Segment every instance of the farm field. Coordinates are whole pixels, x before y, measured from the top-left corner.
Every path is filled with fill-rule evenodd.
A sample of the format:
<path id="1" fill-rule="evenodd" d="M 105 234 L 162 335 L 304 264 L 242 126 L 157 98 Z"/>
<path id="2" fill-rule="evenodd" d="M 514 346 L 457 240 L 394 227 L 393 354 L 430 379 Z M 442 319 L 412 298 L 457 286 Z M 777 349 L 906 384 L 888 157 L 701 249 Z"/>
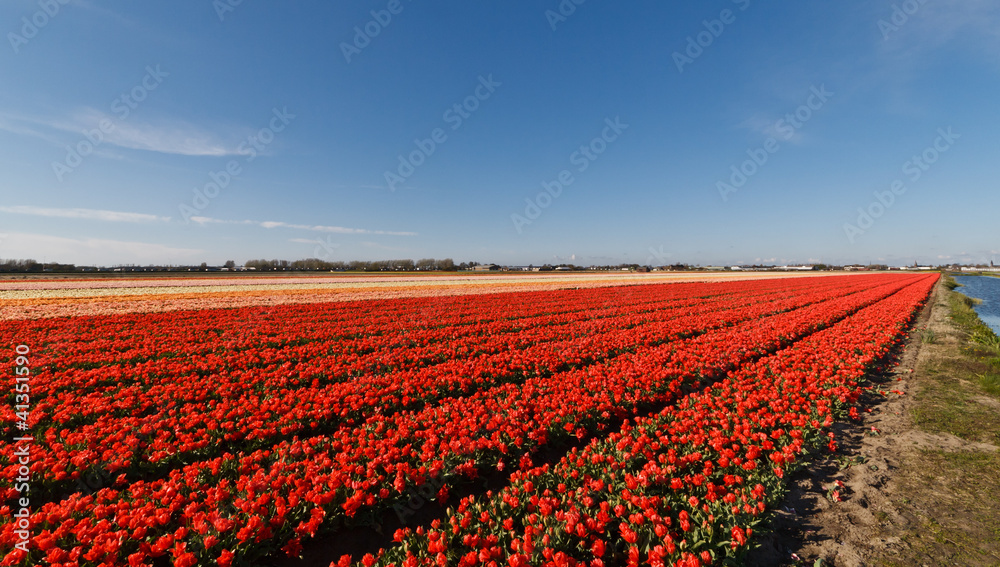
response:
<path id="1" fill-rule="evenodd" d="M 169 276 L 109 277 L 102 275 L 78 275 L 59 277 L 22 275 L 16 279 L 0 280 L 0 320 L 67 316 L 169 311 L 187 309 L 260 306 L 407 297 L 426 297 L 574 288 L 590 288 L 651 283 L 725 281 L 784 278 L 821 277 L 821 272 L 762 273 L 744 272 L 715 272 L 693 273 L 666 272 L 652 273 L 577 272 L 571 273 L 490 273 L 444 275 L 427 273 L 391 274 L 316 274 L 302 275 L 230 273 L 173 275 Z"/>
<path id="2" fill-rule="evenodd" d="M 786 476 L 818 453 L 837 451 L 832 422 L 855 417 L 866 373 L 888 363 L 939 274 L 887 274 L 680 281 L 676 275 L 557 276 L 255 279 L 252 284 L 216 279 L 32 282 L 0 282 L 4 365 L 31 369 L 21 398 L 11 389 L 4 404 L 1 461 L 4 479 L 26 478 L 1 485 L 0 565 L 260 565 L 280 564 L 351 565 L 717 565 L 744 553 L 786 491 Z M 384 533 L 363 542 L 344 541 L 359 530 Z"/>

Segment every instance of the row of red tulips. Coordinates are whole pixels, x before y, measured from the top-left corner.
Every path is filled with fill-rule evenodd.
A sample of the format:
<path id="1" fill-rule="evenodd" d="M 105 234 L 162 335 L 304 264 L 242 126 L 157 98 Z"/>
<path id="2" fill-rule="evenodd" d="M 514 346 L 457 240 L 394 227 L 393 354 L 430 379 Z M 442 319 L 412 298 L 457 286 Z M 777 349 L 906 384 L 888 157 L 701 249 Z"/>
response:
<path id="1" fill-rule="evenodd" d="M 76 391 L 89 386 L 86 369 L 121 366 L 127 369 L 148 362 L 176 358 L 202 361 L 207 357 L 216 357 L 216 362 L 225 362 L 228 356 L 252 356 L 247 365 L 295 360 L 293 347 L 314 343 L 325 345 L 332 354 L 343 355 L 389 348 L 407 348 L 444 341 L 470 333 L 492 332 L 488 325 L 508 323 L 521 319 L 530 327 L 532 317 L 574 314 L 585 316 L 602 304 L 595 298 L 588 297 L 574 305 L 567 297 L 556 303 L 536 294 L 519 298 L 525 303 L 507 311 L 481 299 L 478 305 L 459 304 L 451 307 L 441 300 L 411 306 L 409 310 L 398 306 L 373 311 L 365 302 L 356 302 L 284 307 L 264 316 L 258 308 L 251 308 L 118 316 L 99 318 L 81 318 L 77 325 L 65 325 L 62 321 L 12 322 L 0 326 L 0 335 L 38 337 L 35 366 L 48 368 L 52 376 L 40 387 L 40 394 L 65 390 Z M 128 375 L 115 375 L 94 383 L 102 387 L 117 386 Z M 210 364 L 193 368 L 204 373 L 216 368 Z M 634 301 L 656 301 L 661 299 L 648 296 Z"/>
<path id="2" fill-rule="evenodd" d="M 399 530 L 394 537 L 397 545 L 375 556 L 366 556 L 358 563 L 412 567 L 418 565 L 651 565 L 712 565 L 742 555 L 766 511 L 783 498 L 786 475 L 802 464 L 803 453 L 836 447 L 826 429 L 856 400 L 865 374 L 899 343 L 919 306 L 938 277 L 931 276 L 788 348 L 741 368 L 713 387 L 691 395 L 654 416 L 626 423 L 622 430 L 565 456 L 558 464 L 513 473 L 510 485 L 496 494 L 466 498 L 427 528 Z M 342 557 L 338 564 L 349 565 L 350 557 Z"/>
<path id="3" fill-rule="evenodd" d="M 245 308 L 79 317 L 68 326 L 65 319 L 22 320 L 6 321 L 0 326 L 0 338 L 6 341 L 25 336 L 37 336 L 43 339 L 36 363 L 56 371 L 74 367 L 132 364 L 182 353 L 193 356 L 225 351 L 256 350 L 270 346 L 278 348 L 318 340 L 342 340 L 373 335 L 371 328 L 393 328 L 385 323 L 396 323 L 394 330 L 410 334 L 423 328 L 458 327 L 543 314 L 582 312 L 601 306 L 661 299 L 690 300 L 702 293 L 726 293 L 726 287 L 686 284 L 671 290 L 658 286 L 637 286 L 622 288 L 602 288 L 586 294 L 568 290 L 504 294 L 511 301 L 498 301 L 496 295 L 481 295 L 360 301 Z M 736 284 L 731 289 L 746 287 Z"/>
<path id="4" fill-rule="evenodd" d="M 337 382 L 355 377 L 382 373 L 386 369 L 417 368 L 482 353 L 501 352 L 538 343 L 570 338 L 579 334 L 581 325 L 589 324 L 592 331 L 602 327 L 614 328 L 619 322 L 611 309 L 552 315 L 544 315 L 450 328 L 420 329 L 406 335 L 393 331 L 395 322 L 369 328 L 370 336 L 340 341 L 311 339 L 307 344 L 216 353 L 199 356 L 191 352 L 174 353 L 174 357 L 143 362 L 128 366 L 106 366 L 94 369 L 68 369 L 58 373 L 59 377 L 40 385 L 34 417 L 40 425 L 71 427 L 83 424 L 100 415 L 137 415 L 152 407 L 163 410 L 182 405 L 194 390 L 217 401 L 249 390 L 266 391 L 280 386 Z M 97 384 L 113 379 L 115 384 L 101 387 L 43 389 L 57 380 L 66 384 Z M 190 387 L 182 389 L 173 387 L 181 380 Z M 654 313 L 659 304 L 653 304 L 645 313 Z M 232 373 L 239 373 L 239 380 L 228 379 Z M 270 382 L 276 372 L 278 383 Z M 169 394 L 181 394 L 173 399 Z"/>
<path id="5" fill-rule="evenodd" d="M 155 405 L 164 410 L 170 402 L 150 390 L 180 379 L 197 382 L 182 392 L 181 403 L 194 396 L 230 397 L 232 392 L 220 389 L 219 376 L 242 371 L 242 381 L 234 387 L 238 393 L 252 387 L 260 391 L 273 389 L 274 385 L 253 378 L 317 360 L 323 363 L 281 374 L 279 386 L 286 386 L 290 378 L 297 383 L 330 382 L 379 372 L 387 368 L 418 367 L 477 353 L 515 350 L 533 342 L 577 336 L 596 329 L 583 328 L 578 324 L 612 318 L 623 309 L 633 315 L 654 312 L 665 307 L 689 307 L 706 300 L 672 297 L 673 293 L 654 293 L 645 289 L 632 293 L 620 304 L 549 314 L 531 311 L 518 318 L 503 317 L 493 321 L 413 328 L 399 333 L 398 318 L 370 322 L 365 335 L 344 339 L 343 330 L 328 330 L 324 333 L 305 333 L 291 317 L 284 334 L 293 329 L 301 344 L 291 345 L 286 337 L 278 345 L 226 349 L 216 346 L 217 352 L 202 352 L 206 345 L 197 341 L 183 346 L 166 344 L 162 347 L 170 356 L 83 369 L 87 360 L 68 356 L 61 361 L 64 367 L 45 365 L 45 349 L 38 346 L 33 364 L 36 369 L 47 369 L 33 389 L 34 410 L 33 423 L 71 427 L 91 422 L 97 414 L 136 415 Z M 230 320 L 229 331 L 218 338 L 221 343 L 238 334 L 254 311 L 248 309 L 224 311 L 226 317 L 212 317 L 210 312 L 199 323 L 201 337 L 212 336 L 220 318 Z M 15 420 L 11 408 L 3 406 L 4 433 L 10 433 Z M 41 331 L 27 338 L 37 337 L 44 344 L 53 340 L 48 333 Z M 719 289 L 719 298 L 732 294 L 733 290 Z M 149 328 L 159 330 L 161 321 L 150 321 Z M 198 388 L 207 378 L 214 388 Z M 503 335 L 509 333 L 514 343 L 507 345 Z M 603 328 L 614 328 L 618 321 L 606 322 Z M 323 308 L 343 310 L 338 303 Z M 135 342 L 129 338 L 121 338 L 121 345 Z M 539 309 L 552 307 L 539 300 Z M 176 334 L 189 335 L 182 326 Z M 558 329 L 543 329 L 558 324 Z M 594 298 L 585 298 L 584 306 Z M 533 335 L 530 330 L 542 327 Z M 322 310 L 317 318 L 324 319 Z"/>
<path id="6" fill-rule="evenodd" d="M 182 375 L 176 380 L 127 397 L 119 393 L 105 404 L 90 399 L 91 406 L 108 412 L 94 424 L 68 429 L 54 425 L 35 434 L 40 438 L 34 458 L 43 472 L 41 489 L 51 482 L 74 480 L 97 469 L 111 473 L 130 470 L 163 470 L 175 463 L 222 454 L 219 442 L 256 442 L 231 445 L 246 450 L 276 437 L 355 423 L 377 412 L 386 415 L 455 395 L 466 395 L 493 385 L 518 381 L 592 363 L 644 345 L 650 345 L 736 323 L 754 315 L 740 309 L 750 304 L 766 305 L 772 312 L 799 305 L 792 297 L 773 303 L 763 303 L 770 295 L 711 298 L 696 306 L 712 315 L 677 317 L 691 309 L 671 308 L 585 321 L 577 325 L 583 338 L 552 343 L 544 328 L 527 332 L 535 344 L 512 356 L 513 345 L 466 360 L 452 360 L 438 365 L 416 369 L 400 368 L 383 376 L 371 375 L 327 386 L 312 385 L 295 387 L 288 376 L 311 376 L 323 362 L 248 371 L 232 371 L 229 375 L 190 380 Z M 263 377 L 274 378 L 266 395 L 254 391 L 240 395 L 240 388 Z M 141 399 L 142 405 L 121 410 L 128 399 Z M 123 413 L 142 417 L 117 417 Z M 610 325 L 616 330 L 601 333 Z"/>
<path id="7" fill-rule="evenodd" d="M 767 299 L 768 295 L 724 300 L 704 300 L 697 309 L 722 309 L 710 312 L 718 319 L 710 323 L 705 317 L 677 317 L 690 309 L 674 308 L 583 321 L 576 325 L 582 338 L 552 342 L 561 336 L 550 326 L 524 332 L 528 337 L 511 343 L 512 334 L 497 338 L 498 348 L 466 360 L 456 359 L 433 366 L 417 368 L 400 367 L 384 375 L 368 374 L 356 379 L 324 386 L 314 383 L 297 387 L 288 384 L 290 376 L 309 376 L 322 370 L 323 361 L 280 366 L 274 369 L 234 370 L 226 376 L 215 375 L 192 380 L 181 374 L 178 379 L 125 397 L 119 392 L 112 400 L 89 400 L 94 408 L 108 412 L 95 423 L 68 429 L 57 423 L 35 433 L 39 438 L 34 459 L 43 471 L 42 488 L 50 481 L 73 480 L 99 467 L 111 474 L 154 462 L 161 471 L 176 462 L 220 454 L 219 441 L 256 441 L 259 446 L 274 437 L 315 430 L 322 424 L 326 429 L 366 419 L 376 411 L 385 415 L 454 395 L 466 395 L 483 388 L 592 363 L 635 348 L 638 343 L 652 344 L 735 322 L 747 316 L 738 308 Z M 253 384 L 263 376 L 273 383 L 267 393 L 241 392 L 247 383 Z M 125 407 L 129 399 L 141 400 L 141 406 Z M 202 394 L 198 397 L 191 396 L 191 389 Z M 791 303 L 777 302 L 775 309 Z M 515 358 L 509 352 L 521 350 Z M 16 462 L 6 468 L 16 470 Z"/>
<path id="8" fill-rule="evenodd" d="M 265 394 L 253 392 L 176 405 L 173 399 L 146 392 L 147 403 L 159 410 L 143 417 L 117 417 L 112 413 L 94 423 L 69 430 L 53 426 L 41 433 L 34 460 L 42 465 L 42 483 L 74 480 L 99 468 L 112 474 L 153 464 L 161 471 L 175 463 L 220 455 L 219 442 L 256 441 L 244 450 L 263 445 L 275 437 L 314 431 L 321 425 L 326 430 L 363 421 L 377 412 L 384 415 L 506 383 L 517 383 L 529 377 L 545 375 L 607 359 L 642 345 L 650 346 L 741 322 L 763 313 L 774 313 L 803 304 L 795 295 L 768 303 L 769 295 L 706 300 L 694 308 L 709 314 L 690 314 L 693 309 L 667 308 L 653 312 L 580 322 L 582 338 L 551 343 L 541 330 L 529 332 L 535 343 L 512 356 L 511 348 L 419 369 L 402 368 L 384 375 L 371 375 L 327 386 L 277 387 Z M 254 381 L 247 373 L 235 371 L 229 375 L 204 378 L 217 383 L 215 394 L 228 386 L 236 390 L 241 384 Z M 308 375 L 316 371 L 314 364 L 277 368 L 278 379 L 289 374 Z M 182 395 L 199 381 L 179 380 L 156 389 Z M 747 306 L 759 306 L 762 310 L 746 312 Z M 610 324 L 616 327 L 613 331 L 599 332 Z M 813 291 L 813 299 L 827 297 Z M 254 370 L 255 377 L 266 371 Z"/>

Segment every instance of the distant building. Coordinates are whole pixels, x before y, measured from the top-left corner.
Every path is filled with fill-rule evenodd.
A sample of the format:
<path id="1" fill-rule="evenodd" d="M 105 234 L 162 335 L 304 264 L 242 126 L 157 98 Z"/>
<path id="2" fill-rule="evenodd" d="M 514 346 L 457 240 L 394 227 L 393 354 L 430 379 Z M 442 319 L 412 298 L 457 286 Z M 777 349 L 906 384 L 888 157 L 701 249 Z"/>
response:
<path id="1" fill-rule="evenodd" d="M 500 271 L 500 266 L 495 264 L 489 264 L 487 265 L 477 265 L 472 268 L 472 271 L 481 272 L 496 271 Z"/>

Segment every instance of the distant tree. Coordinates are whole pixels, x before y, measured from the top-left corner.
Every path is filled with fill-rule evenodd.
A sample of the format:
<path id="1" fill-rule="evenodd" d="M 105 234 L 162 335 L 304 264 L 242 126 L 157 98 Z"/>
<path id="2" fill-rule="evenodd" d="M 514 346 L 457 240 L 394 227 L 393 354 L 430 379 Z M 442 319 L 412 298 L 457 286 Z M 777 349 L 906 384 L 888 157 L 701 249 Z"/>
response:
<path id="1" fill-rule="evenodd" d="M 257 259 L 253 260 L 249 260 L 244 264 L 246 268 L 251 268 L 257 271 L 269 271 L 273 270 L 273 266 L 272 261 L 267 260 L 263 259 Z"/>
<path id="2" fill-rule="evenodd" d="M 10 259 L 0 263 L 0 271 L 5 272 L 39 272 L 43 271 L 43 265 L 32 259 L 23 259 L 19 260 L 15 259 Z"/>
<path id="3" fill-rule="evenodd" d="M 204 262 L 200 264 L 199 269 L 201 271 L 207 271 L 208 265 L 207 267 L 207 263 Z"/>
<path id="4" fill-rule="evenodd" d="M 73 264 L 68 264 L 50 263 L 48 264 L 44 264 L 43 271 L 52 272 L 75 272 L 77 267 Z"/>
<path id="5" fill-rule="evenodd" d="M 314 258 L 310 258 L 308 259 L 292 261 L 289 269 L 301 271 L 315 271 L 332 269 L 332 264 L 322 260 Z"/>
<path id="6" fill-rule="evenodd" d="M 442 260 L 438 260 L 436 264 L 437 269 L 443 271 L 455 271 L 455 266 L 454 262 L 451 258 L 447 258 Z"/>
<path id="7" fill-rule="evenodd" d="M 227 260 L 224 265 L 225 268 L 232 269 L 236 267 L 235 261 L 231 260 Z"/>

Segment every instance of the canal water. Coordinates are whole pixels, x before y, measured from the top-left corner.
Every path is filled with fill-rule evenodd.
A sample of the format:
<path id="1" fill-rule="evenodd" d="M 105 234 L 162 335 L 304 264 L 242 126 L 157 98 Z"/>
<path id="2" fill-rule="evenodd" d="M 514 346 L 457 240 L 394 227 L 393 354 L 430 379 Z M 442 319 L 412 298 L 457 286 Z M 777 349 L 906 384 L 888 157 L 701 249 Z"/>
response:
<path id="1" fill-rule="evenodd" d="M 998 334 L 1000 334 L 1000 278 L 985 276 L 956 276 L 955 280 L 963 286 L 955 290 L 969 297 L 981 299 L 983 303 L 974 307 L 980 318 Z"/>

